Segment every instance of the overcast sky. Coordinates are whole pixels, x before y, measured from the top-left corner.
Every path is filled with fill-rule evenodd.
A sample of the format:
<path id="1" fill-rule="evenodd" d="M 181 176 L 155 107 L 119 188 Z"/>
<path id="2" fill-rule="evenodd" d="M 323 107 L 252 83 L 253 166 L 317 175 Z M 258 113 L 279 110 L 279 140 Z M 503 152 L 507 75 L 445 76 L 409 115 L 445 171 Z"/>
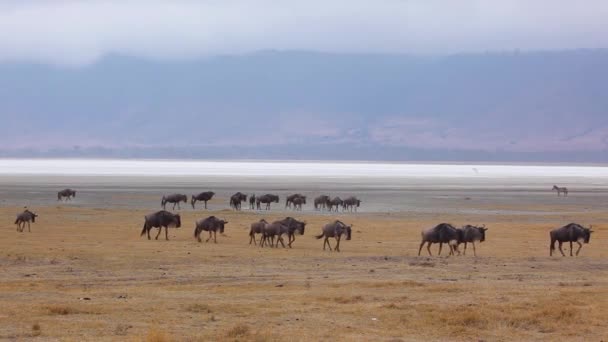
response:
<path id="1" fill-rule="evenodd" d="M 88 1 L 46 0 L 1 0 L 0 5 L 0 61 L 31 61 L 64 65 L 87 65 L 110 53 L 158 59 L 185 59 L 218 54 L 236 54 L 268 49 L 286 50 L 297 49 L 336 52 L 391 52 L 421 54 L 438 54 L 503 50 L 534 50 L 608 47 L 608 0 L 569 1 L 565 0 L 335 0 L 280 1 L 262 0 L 155 1 L 151 0 Z"/>

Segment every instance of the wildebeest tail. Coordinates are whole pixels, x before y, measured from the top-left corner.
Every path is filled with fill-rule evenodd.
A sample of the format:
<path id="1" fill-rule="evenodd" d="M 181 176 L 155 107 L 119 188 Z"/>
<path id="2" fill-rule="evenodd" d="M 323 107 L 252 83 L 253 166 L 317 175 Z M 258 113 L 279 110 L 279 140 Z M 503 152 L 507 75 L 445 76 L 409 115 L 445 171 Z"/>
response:
<path id="1" fill-rule="evenodd" d="M 140 236 L 144 236 L 142 235 L 146 234 L 147 230 L 148 227 L 146 222 L 145 222 L 142 229 Z"/>
<path id="2" fill-rule="evenodd" d="M 321 234 L 314 237 L 317 239 L 321 239 L 324 235 L 324 233 Z"/>
<path id="3" fill-rule="evenodd" d="M 19 222 L 19 218 L 17 218 L 15 222 L 14 223 L 14 224 L 18 224 Z"/>

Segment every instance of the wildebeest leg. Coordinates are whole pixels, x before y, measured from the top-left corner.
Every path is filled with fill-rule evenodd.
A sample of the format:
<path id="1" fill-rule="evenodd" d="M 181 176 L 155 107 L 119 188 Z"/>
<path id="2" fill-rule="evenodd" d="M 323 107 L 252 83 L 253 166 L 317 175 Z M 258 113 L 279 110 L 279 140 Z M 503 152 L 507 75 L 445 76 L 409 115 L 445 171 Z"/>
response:
<path id="1" fill-rule="evenodd" d="M 331 252 L 332 250 L 331 246 L 328 240 L 329 238 L 330 237 L 326 236 L 324 242 L 324 248 L 323 248 L 325 251 L 325 244 L 327 244 L 327 246 Z"/>
<path id="2" fill-rule="evenodd" d="M 340 245 L 341 235 L 338 235 L 336 238 L 336 244 L 335 251 L 340 252 L 339 245 Z"/>
<path id="3" fill-rule="evenodd" d="M 295 240 L 295 234 L 291 234 L 293 235 L 288 235 L 288 244 L 289 248 L 293 248 L 291 246 L 292 244 Z"/>
<path id="4" fill-rule="evenodd" d="M 419 248 L 418 256 L 420 256 L 421 252 L 422 249 L 425 243 L 425 241 L 423 240 L 420 245 Z"/>
<path id="5" fill-rule="evenodd" d="M 565 257 L 565 255 L 562 249 L 562 242 L 560 241 L 558 241 L 558 247 L 563 257 L 564 255 Z"/>
<path id="6" fill-rule="evenodd" d="M 31 232 L 30 226 L 30 222 L 29 221 L 27 222 L 28 228 L 28 232 Z M 578 256 L 578 253 L 577 254 Z"/>
<path id="7" fill-rule="evenodd" d="M 151 228 L 149 226 L 147 229 L 147 235 L 149 241 L 151 239 L 150 232 Z"/>
<path id="8" fill-rule="evenodd" d="M 214 230 L 213 232 L 214 238 L 214 243 L 217 243 L 217 238 L 216 240 L 217 235 L 217 231 Z"/>
<path id="9" fill-rule="evenodd" d="M 569 242 L 570 246 L 570 256 L 573 256 L 573 246 L 572 241 Z"/>
<path id="10" fill-rule="evenodd" d="M 166 226 L 165 229 L 166 240 L 169 240 L 168 235 L 168 226 Z"/>
<path id="11" fill-rule="evenodd" d="M 208 232 L 209 235 L 207 240 L 205 241 L 207 242 L 211 239 L 212 235 L 212 231 L 210 229 Z"/>
<path id="12" fill-rule="evenodd" d="M 579 247 L 576 252 L 576 256 L 578 256 L 580 251 L 582 247 L 582 245 L 578 240 L 577 243 L 579 246 Z"/>
<path id="13" fill-rule="evenodd" d="M 442 248 L 442 244 L 444 243 L 440 242 L 438 255 L 441 255 Z"/>
<path id="14" fill-rule="evenodd" d="M 207 201 L 204 201 L 205 209 L 207 209 Z"/>
<path id="15" fill-rule="evenodd" d="M 474 251 L 474 255 L 476 258 L 476 251 L 475 242 L 473 241 L 472 243 Z M 465 247 L 466 249 L 466 244 Z"/>
<path id="16" fill-rule="evenodd" d="M 282 237 L 282 234 L 281 234 L 279 235 L 278 235 L 277 239 L 276 248 L 278 248 L 278 246 L 279 242 L 280 242 L 283 248 L 287 248 L 286 247 L 284 243 L 284 241 Z"/>
<path id="17" fill-rule="evenodd" d="M 162 227 L 159 227 L 159 230 L 157 236 L 156 235 L 155 239 L 158 240 L 158 238 L 162 231 Z"/>

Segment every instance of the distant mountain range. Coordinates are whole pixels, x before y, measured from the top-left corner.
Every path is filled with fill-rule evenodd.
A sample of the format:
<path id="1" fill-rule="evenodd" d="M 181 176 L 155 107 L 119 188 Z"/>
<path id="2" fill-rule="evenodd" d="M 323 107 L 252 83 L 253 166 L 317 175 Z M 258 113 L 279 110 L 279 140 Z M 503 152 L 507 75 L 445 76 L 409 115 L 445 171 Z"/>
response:
<path id="1" fill-rule="evenodd" d="M 160 62 L 110 55 L 96 64 L 80 68 L 68 68 L 31 64 L 0 63 L 0 157 L 129 157 L 406 160 L 548 161 L 608 162 L 608 50 L 567 51 L 490 53 L 443 56 L 332 54 L 299 51 L 281 52 L 269 51 L 246 55 L 213 57 L 191 61 Z"/>

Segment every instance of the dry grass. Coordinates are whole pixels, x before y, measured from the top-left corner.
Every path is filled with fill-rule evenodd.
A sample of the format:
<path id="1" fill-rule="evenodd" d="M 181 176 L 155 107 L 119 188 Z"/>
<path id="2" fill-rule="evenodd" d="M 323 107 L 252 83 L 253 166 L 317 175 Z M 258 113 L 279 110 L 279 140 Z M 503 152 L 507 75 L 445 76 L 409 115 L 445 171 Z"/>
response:
<path id="1" fill-rule="evenodd" d="M 342 241 L 340 253 L 323 252 L 322 242 L 312 237 L 329 218 L 321 215 L 297 215 L 308 222 L 306 236 L 298 236 L 292 249 L 263 249 L 248 245 L 247 225 L 264 217 L 272 219 L 286 215 L 279 213 L 264 216 L 249 212 L 206 212 L 187 210 L 182 211 L 183 228 L 170 231 L 170 241 L 140 239 L 141 219 L 148 211 L 67 207 L 36 208 L 41 218 L 32 234 L 18 234 L 8 225 L 0 245 L 2 309 L 0 313 L 0 339 L 26 339 L 38 336 L 51 340 L 207 341 L 212 340 L 262 341 L 303 340 L 489 340 L 602 340 L 608 337 L 604 321 L 608 314 L 608 251 L 601 247 L 601 240 L 608 230 L 599 225 L 590 245 L 585 245 L 579 258 L 548 257 L 547 230 L 558 223 L 548 225 L 545 218 L 533 216 L 515 218 L 497 216 L 489 223 L 488 240 L 477 247 L 478 257 L 417 257 L 420 229 L 438 221 L 481 222 L 483 218 L 470 215 L 439 217 L 434 214 L 398 215 L 360 214 L 337 217 L 358 227 L 351 241 Z M 226 236 L 218 236 L 218 244 L 194 242 L 191 224 L 195 219 L 212 214 L 229 219 Z M 608 220 L 608 214 L 589 214 L 568 219 L 600 222 Z M 0 216 L 8 216 L 22 208 L 0 208 Z"/>

